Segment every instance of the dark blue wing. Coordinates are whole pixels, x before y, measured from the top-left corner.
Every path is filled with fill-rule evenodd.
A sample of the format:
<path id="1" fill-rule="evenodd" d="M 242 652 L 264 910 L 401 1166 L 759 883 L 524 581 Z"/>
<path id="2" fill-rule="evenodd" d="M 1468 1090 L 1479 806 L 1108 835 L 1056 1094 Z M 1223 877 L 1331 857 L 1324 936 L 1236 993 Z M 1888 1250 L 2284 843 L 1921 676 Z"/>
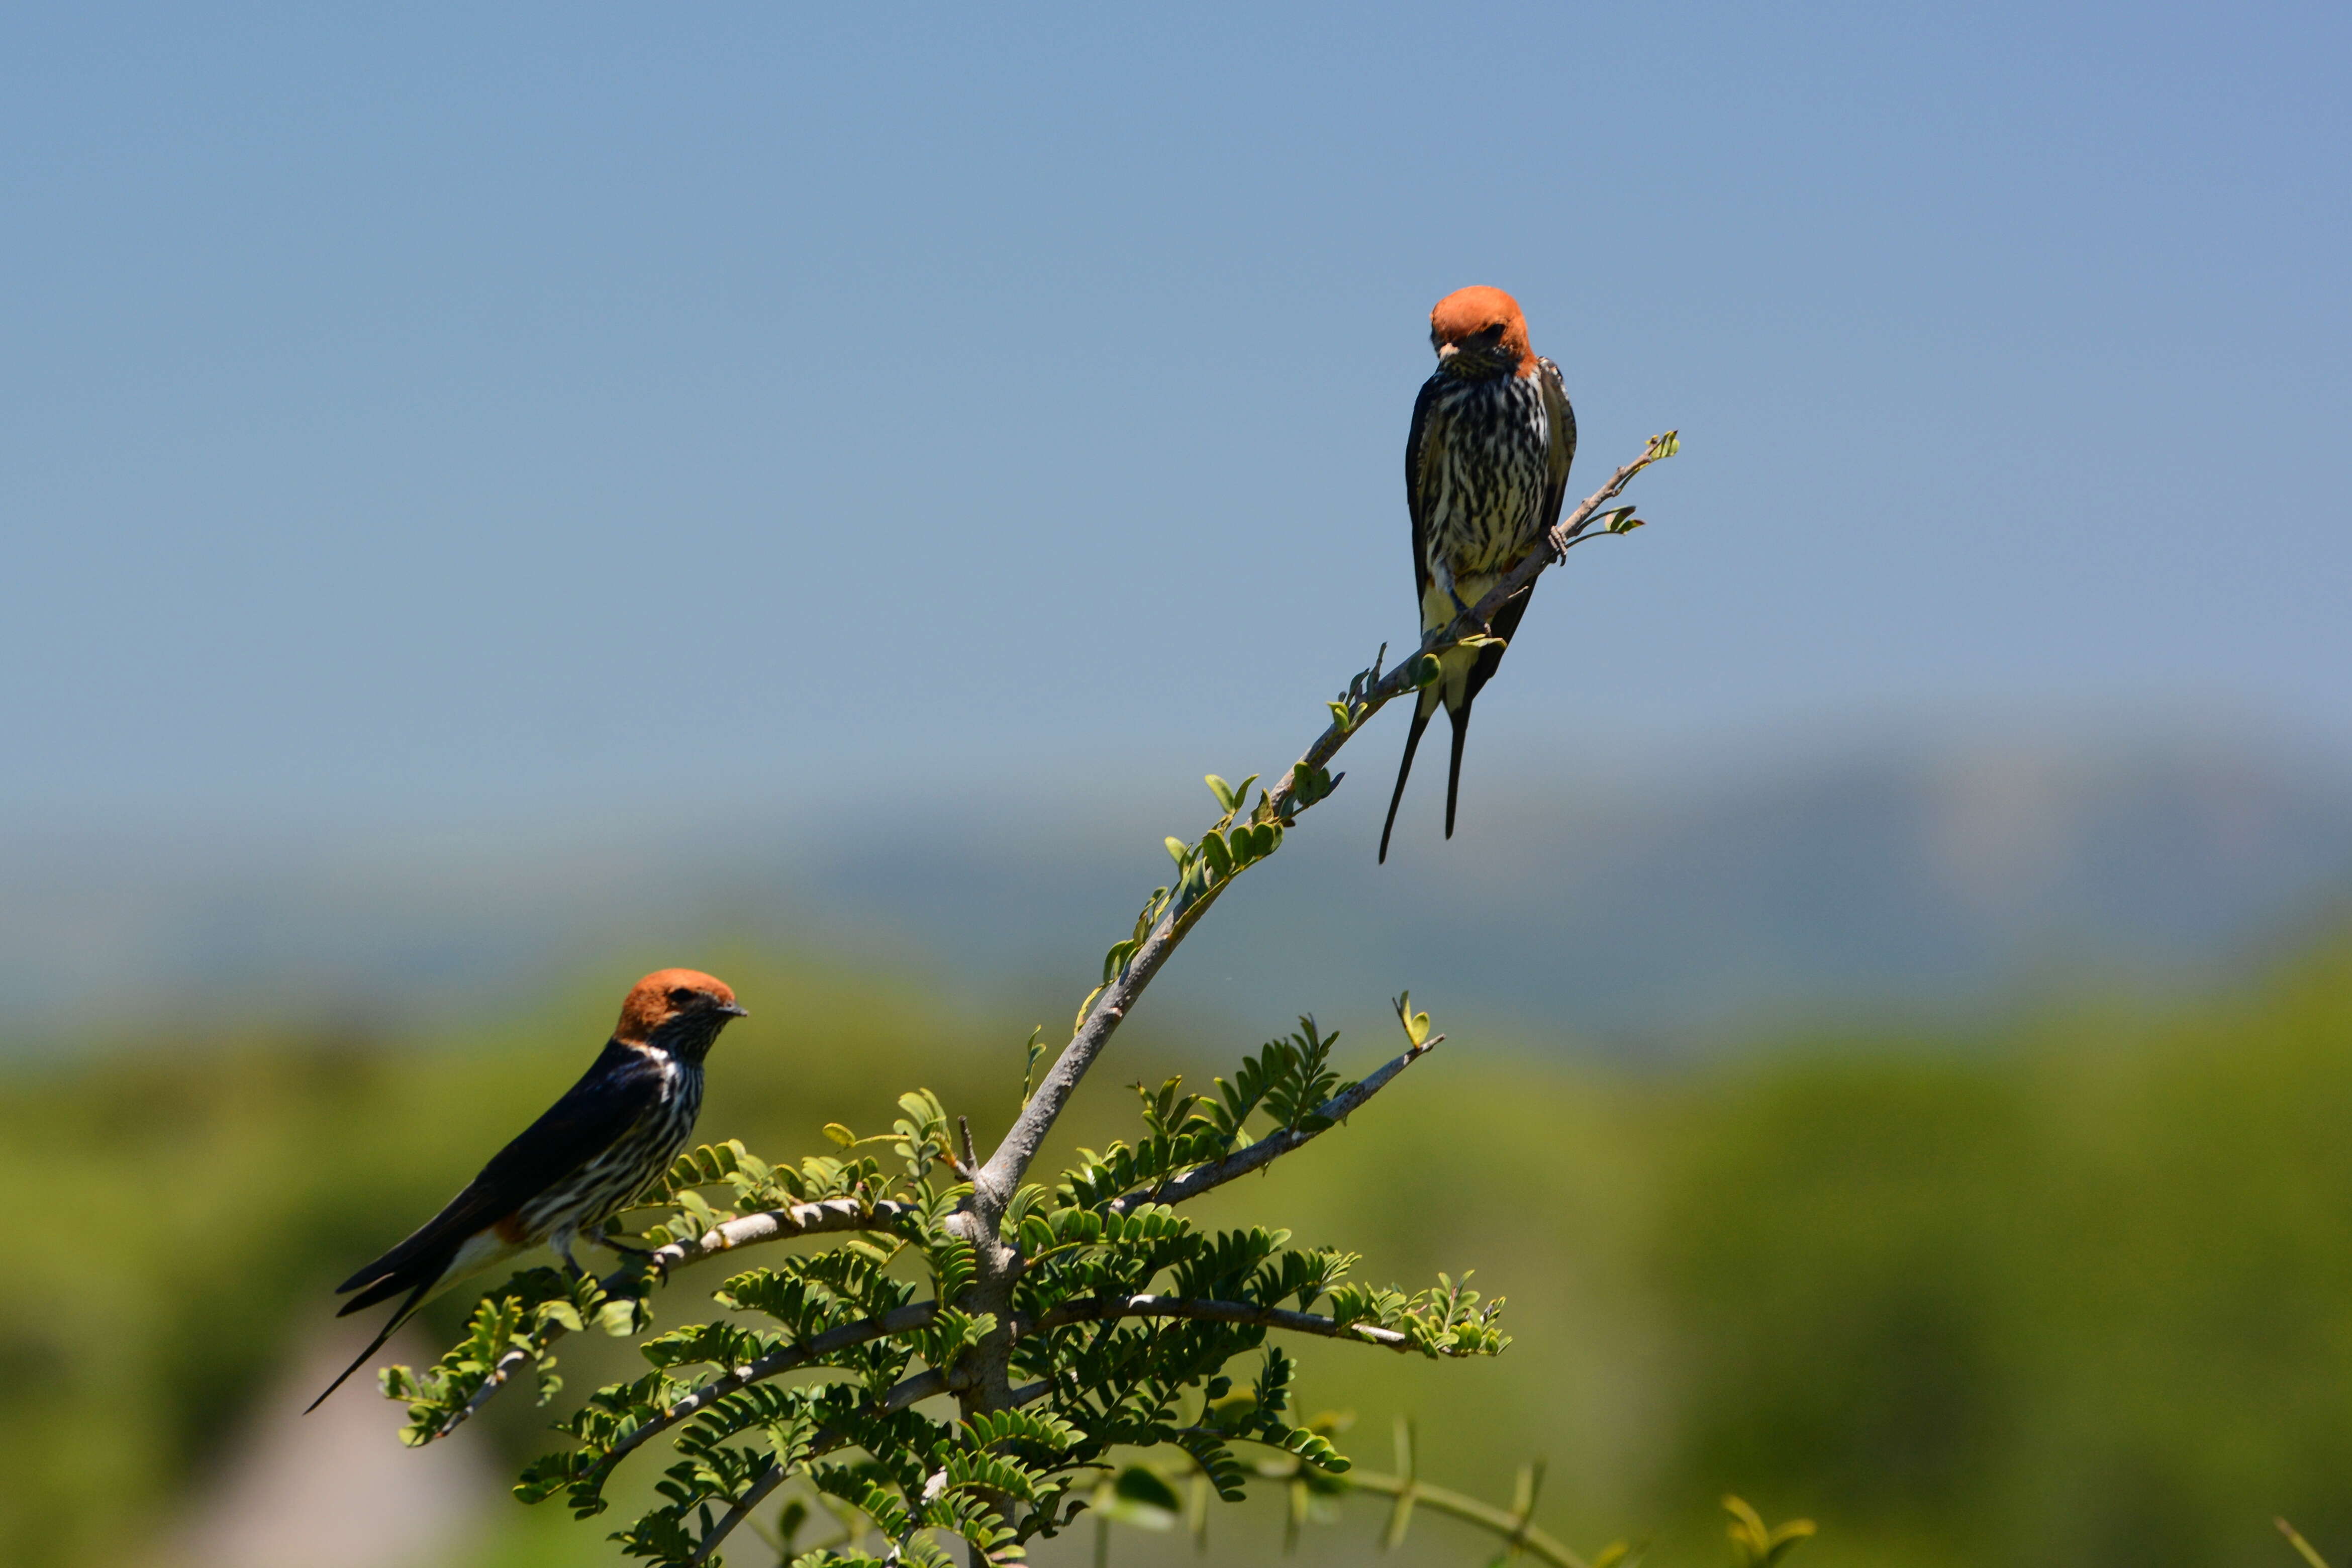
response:
<path id="1" fill-rule="evenodd" d="M 1433 374 L 1423 384 L 1417 396 L 1409 427 L 1405 470 L 1415 587 L 1413 602 L 1416 625 L 1431 579 L 1427 561 L 1426 507 L 1420 480 L 1423 459 L 1423 443 L 1427 431 L 1428 415 L 1435 401 L 1440 378 Z"/>
<path id="2" fill-rule="evenodd" d="M 1563 376 L 1555 362 L 1538 358 L 1539 382 L 1549 425 L 1547 489 L 1540 516 L 1540 526 L 1546 532 L 1557 524 L 1563 510 L 1567 483 L 1577 445 L 1577 428 L 1572 406 L 1565 391 Z"/>
<path id="3" fill-rule="evenodd" d="M 341 1310 L 348 1313 L 410 1288 L 423 1275 L 437 1276 L 465 1240 L 500 1220 L 620 1140 L 660 1099 L 664 1076 L 660 1063 L 638 1049 L 612 1041 L 581 1079 L 550 1109 L 493 1156 L 473 1181 L 425 1226 L 338 1287 L 339 1292 L 363 1291 Z"/>

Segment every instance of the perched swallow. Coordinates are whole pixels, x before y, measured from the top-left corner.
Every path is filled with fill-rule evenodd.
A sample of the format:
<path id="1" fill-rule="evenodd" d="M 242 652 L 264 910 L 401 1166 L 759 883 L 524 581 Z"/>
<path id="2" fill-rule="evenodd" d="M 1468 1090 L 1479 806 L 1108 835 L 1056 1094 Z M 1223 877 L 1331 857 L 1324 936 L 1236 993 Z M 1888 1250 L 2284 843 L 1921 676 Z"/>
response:
<path id="1" fill-rule="evenodd" d="M 1439 364 L 1419 392 L 1409 431 L 1405 467 L 1416 592 L 1424 635 L 1448 625 L 1546 542 L 1560 514 L 1577 438 L 1574 416 L 1558 365 L 1532 353 L 1523 313 L 1513 297 L 1496 289 L 1473 286 L 1446 296 L 1431 311 L 1431 337 Z M 1504 647 L 1491 646 L 1442 655 L 1439 680 L 1420 691 L 1381 842 L 1380 858 L 1384 861 L 1399 804 L 1423 731 L 1442 701 L 1453 731 L 1445 817 L 1446 837 L 1454 832 L 1463 750 L 1472 705 L 1502 660 Z M 1532 587 L 1503 604 L 1492 621 L 1493 635 L 1507 643 L 1524 614 Z"/>
<path id="2" fill-rule="evenodd" d="M 342 1316 L 404 1294 L 405 1298 L 370 1345 L 308 1408 L 315 1409 L 429 1299 L 466 1278 L 545 1244 L 576 1274 L 572 1241 L 596 1231 L 667 1171 L 690 1137 L 703 1099 L 703 1058 L 727 1023 L 746 1015 L 730 987 L 707 973 L 670 968 L 646 976 L 627 994 L 614 1034 L 585 1074 L 546 1112 L 496 1154 L 439 1215 L 338 1286 L 338 1293 L 359 1292 L 340 1310 Z"/>

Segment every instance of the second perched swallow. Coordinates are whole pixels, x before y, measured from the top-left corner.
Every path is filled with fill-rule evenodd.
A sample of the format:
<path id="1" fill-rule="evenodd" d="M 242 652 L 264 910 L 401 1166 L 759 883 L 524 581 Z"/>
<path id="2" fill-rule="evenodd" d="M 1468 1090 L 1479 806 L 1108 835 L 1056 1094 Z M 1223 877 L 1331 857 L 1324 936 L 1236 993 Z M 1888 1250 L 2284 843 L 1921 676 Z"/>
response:
<path id="1" fill-rule="evenodd" d="M 1423 634 L 1444 627 L 1546 542 L 1560 515 L 1577 438 L 1574 416 L 1558 365 L 1534 353 L 1517 301 L 1500 289 L 1479 285 L 1447 295 L 1431 311 L 1431 339 L 1439 363 L 1415 400 L 1404 463 L 1415 582 Z M 1384 861 L 1399 804 L 1423 731 L 1442 702 L 1452 724 L 1452 744 L 1445 813 L 1445 837 L 1454 832 L 1462 756 L 1472 704 L 1501 662 L 1504 647 L 1492 646 L 1442 655 L 1439 680 L 1420 691 L 1381 842 L 1380 858 Z M 1507 643 L 1524 614 L 1532 587 L 1502 605 L 1492 623 L 1493 635 Z"/>

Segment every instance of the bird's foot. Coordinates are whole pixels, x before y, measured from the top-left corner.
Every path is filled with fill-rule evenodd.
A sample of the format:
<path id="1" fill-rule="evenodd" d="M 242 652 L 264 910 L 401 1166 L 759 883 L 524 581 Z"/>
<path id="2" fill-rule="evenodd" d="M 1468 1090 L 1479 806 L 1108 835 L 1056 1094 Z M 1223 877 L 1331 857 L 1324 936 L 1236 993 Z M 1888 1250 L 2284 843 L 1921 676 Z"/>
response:
<path id="1" fill-rule="evenodd" d="M 640 1260 L 650 1259 L 655 1254 L 655 1248 L 626 1244 L 610 1237 L 597 1237 L 598 1244 L 619 1255 Z"/>
<path id="2" fill-rule="evenodd" d="M 1564 559 L 1573 537 L 1565 528 L 1559 525 L 1554 525 L 1546 531 L 1545 540 L 1550 562 L 1556 563 Z"/>

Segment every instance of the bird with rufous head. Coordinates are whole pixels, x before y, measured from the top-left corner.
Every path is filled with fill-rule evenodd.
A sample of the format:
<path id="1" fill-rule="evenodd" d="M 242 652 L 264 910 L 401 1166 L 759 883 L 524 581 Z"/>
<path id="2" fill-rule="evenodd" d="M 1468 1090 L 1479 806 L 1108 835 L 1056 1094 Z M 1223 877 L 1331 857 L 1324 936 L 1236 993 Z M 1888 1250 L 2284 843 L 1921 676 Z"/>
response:
<path id="1" fill-rule="evenodd" d="M 434 1218 L 338 1286 L 338 1294 L 354 1293 L 338 1315 L 346 1315 L 396 1297 L 404 1298 L 374 1340 L 310 1406 L 314 1410 L 428 1300 L 461 1280 L 542 1246 L 550 1247 L 569 1272 L 581 1272 L 572 1248 L 577 1238 L 601 1239 L 601 1227 L 667 1171 L 690 1137 L 702 1101 L 704 1058 L 727 1024 L 747 1015 L 728 985 L 705 973 L 667 968 L 644 976 L 626 994 L 614 1033 L 585 1073 L 541 1116 L 499 1151 Z"/>
<path id="2" fill-rule="evenodd" d="M 1444 297 L 1430 312 L 1430 338 L 1439 362 L 1415 400 L 1404 463 L 1416 596 L 1423 636 L 1450 625 L 1538 549 L 1549 548 L 1548 536 L 1560 515 L 1576 444 L 1575 419 L 1558 365 L 1532 351 L 1526 320 L 1516 299 L 1498 289 L 1474 285 Z M 1421 735 L 1440 705 L 1446 709 L 1453 732 L 1444 821 L 1447 838 L 1454 834 L 1465 740 L 1473 703 L 1496 669 L 1527 607 L 1532 584 L 1502 604 L 1490 625 L 1495 642 L 1440 655 L 1438 679 L 1419 692 L 1380 846 L 1382 861 Z"/>

